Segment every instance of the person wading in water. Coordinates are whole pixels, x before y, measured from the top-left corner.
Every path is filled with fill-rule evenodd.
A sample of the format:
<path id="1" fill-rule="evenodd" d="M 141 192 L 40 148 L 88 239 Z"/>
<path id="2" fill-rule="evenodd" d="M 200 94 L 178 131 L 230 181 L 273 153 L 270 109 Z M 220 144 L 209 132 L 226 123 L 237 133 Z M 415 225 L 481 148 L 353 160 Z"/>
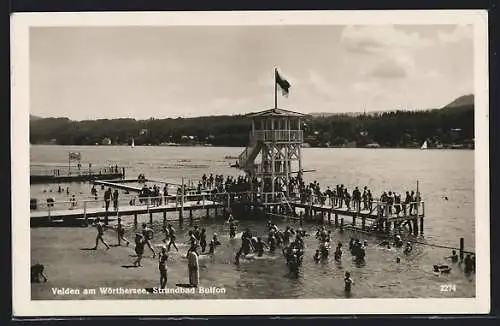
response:
<path id="1" fill-rule="evenodd" d="M 127 246 L 129 245 L 129 240 L 124 237 L 125 231 L 122 224 L 121 223 L 121 218 L 118 218 L 117 220 L 117 224 L 116 228 L 118 239 L 118 246 L 121 246 L 121 240 L 125 241 Z"/>
<path id="2" fill-rule="evenodd" d="M 161 289 L 165 289 L 167 282 L 167 263 L 168 257 L 167 250 L 166 246 L 162 246 L 161 252 L 159 254 L 159 262 L 160 282 L 160 287 Z"/>
<path id="3" fill-rule="evenodd" d="M 141 262 L 144 252 L 144 245 L 145 243 L 144 238 L 142 235 L 142 234 L 137 233 L 135 239 L 135 250 L 137 257 L 133 264 L 136 268 L 137 267 L 143 266 L 141 264 Z"/>
<path id="4" fill-rule="evenodd" d="M 104 225 L 100 220 L 99 218 L 96 218 L 95 225 L 97 229 L 97 234 L 95 244 L 95 248 L 94 246 L 93 250 L 96 250 L 98 246 L 99 241 L 101 241 L 106 247 L 108 251 L 110 249 L 110 247 L 103 238 L 104 230 L 105 226 Z"/>
<path id="5" fill-rule="evenodd" d="M 175 241 L 176 239 L 175 230 L 170 223 L 169 225 L 168 223 L 167 228 L 169 235 L 169 243 L 167 249 L 167 251 L 171 251 L 170 250 L 171 245 L 173 245 L 177 252 L 178 251 L 179 251 L 176 245 Z"/>
<path id="6" fill-rule="evenodd" d="M 143 223 L 142 226 L 143 227 L 142 234 L 144 238 L 144 240 L 147 245 L 152 252 L 153 254 L 153 258 L 157 257 L 156 256 L 156 253 L 152 246 L 151 241 L 153 238 L 153 231 L 152 229 L 148 227 L 146 223 Z"/>
<path id="7" fill-rule="evenodd" d="M 197 246 L 196 246 L 190 250 L 188 257 L 188 266 L 189 280 L 189 284 L 193 287 L 197 287 L 199 283 L 199 263 L 197 250 Z"/>

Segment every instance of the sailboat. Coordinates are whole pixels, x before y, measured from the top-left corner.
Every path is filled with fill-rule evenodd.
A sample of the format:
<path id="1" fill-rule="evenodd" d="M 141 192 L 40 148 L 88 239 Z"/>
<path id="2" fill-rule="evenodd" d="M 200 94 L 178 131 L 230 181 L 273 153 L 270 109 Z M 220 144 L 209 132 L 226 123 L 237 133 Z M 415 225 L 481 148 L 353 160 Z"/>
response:
<path id="1" fill-rule="evenodd" d="M 132 138 L 132 140 L 131 147 L 134 148 L 135 146 L 134 138 Z"/>
<path id="2" fill-rule="evenodd" d="M 424 150 L 428 148 L 427 140 L 425 140 L 421 147 L 422 150 Z"/>

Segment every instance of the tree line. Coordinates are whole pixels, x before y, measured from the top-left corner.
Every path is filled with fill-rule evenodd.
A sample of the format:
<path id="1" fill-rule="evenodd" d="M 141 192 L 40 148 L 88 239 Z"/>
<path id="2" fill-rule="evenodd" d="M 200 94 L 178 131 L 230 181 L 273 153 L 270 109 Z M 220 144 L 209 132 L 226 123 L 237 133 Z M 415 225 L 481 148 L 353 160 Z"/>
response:
<path id="1" fill-rule="evenodd" d="M 52 143 L 63 145 L 86 145 L 101 144 L 104 138 L 109 138 L 113 144 L 130 144 L 133 137 L 135 145 L 158 145 L 162 143 L 197 144 L 209 144 L 215 146 L 235 146 L 242 147 L 247 144 L 249 131 L 251 130 L 251 119 L 242 115 L 214 116 L 190 118 L 177 118 L 137 120 L 133 119 L 106 119 L 79 121 L 73 121 L 67 118 L 43 118 L 30 121 L 30 140 L 31 144 Z M 474 105 L 420 111 L 396 111 L 371 114 L 361 114 L 356 116 L 345 114 L 318 117 L 312 116 L 303 120 L 305 141 L 314 147 L 337 146 L 352 146 L 361 147 L 375 143 L 383 147 L 414 147 L 426 140 L 431 144 L 462 144 L 473 141 L 474 135 Z"/>

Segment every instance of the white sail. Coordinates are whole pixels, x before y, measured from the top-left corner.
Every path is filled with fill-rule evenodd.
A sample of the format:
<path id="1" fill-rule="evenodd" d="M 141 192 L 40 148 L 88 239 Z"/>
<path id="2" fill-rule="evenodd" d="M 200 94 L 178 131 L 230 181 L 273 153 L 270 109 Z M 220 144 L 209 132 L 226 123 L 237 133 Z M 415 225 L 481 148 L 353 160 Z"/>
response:
<path id="1" fill-rule="evenodd" d="M 427 146 L 427 141 L 424 141 L 424 142 L 421 147 L 421 149 L 427 149 L 428 145 Z"/>
<path id="2" fill-rule="evenodd" d="M 133 137 L 132 140 L 131 147 L 134 148 L 135 147 L 135 143 Z"/>

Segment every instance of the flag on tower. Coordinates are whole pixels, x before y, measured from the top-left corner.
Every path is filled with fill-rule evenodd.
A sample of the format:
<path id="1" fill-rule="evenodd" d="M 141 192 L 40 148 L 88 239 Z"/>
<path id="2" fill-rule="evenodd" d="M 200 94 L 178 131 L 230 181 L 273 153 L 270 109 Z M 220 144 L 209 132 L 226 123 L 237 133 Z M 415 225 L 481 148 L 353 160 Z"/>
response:
<path id="1" fill-rule="evenodd" d="M 275 70 L 275 82 L 279 85 L 282 90 L 282 94 L 286 97 L 289 93 L 289 89 L 291 86 L 289 82 L 285 79 L 282 78 L 279 74 L 277 70 Z"/>

